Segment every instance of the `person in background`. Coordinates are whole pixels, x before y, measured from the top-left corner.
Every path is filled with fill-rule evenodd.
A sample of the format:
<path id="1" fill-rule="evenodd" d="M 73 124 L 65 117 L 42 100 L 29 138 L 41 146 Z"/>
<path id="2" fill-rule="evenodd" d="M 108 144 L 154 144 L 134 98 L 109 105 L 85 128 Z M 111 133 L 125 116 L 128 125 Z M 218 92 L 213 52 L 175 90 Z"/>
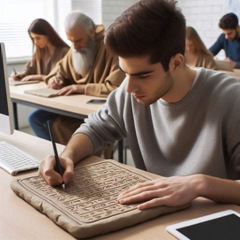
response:
<path id="1" fill-rule="evenodd" d="M 30 81 L 37 80 L 44 81 L 45 78 L 55 66 L 57 62 L 61 60 L 65 56 L 69 49 L 69 47 L 61 38 L 51 25 L 44 19 L 39 18 L 34 20 L 28 28 L 28 32 L 33 44 L 33 48 L 34 52 L 31 60 L 27 63 L 24 72 L 14 72 L 10 75 L 14 80 L 25 81 Z"/>
<path id="2" fill-rule="evenodd" d="M 238 18 L 234 13 L 228 13 L 221 18 L 219 22 L 219 26 L 222 30 L 222 34 L 219 36 L 217 40 L 209 49 L 215 57 L 222 49 L 225 51 L 226 60 L 230 61 L 233 68 L 240 68 L 240 36 Z"/>
<path id="3" fill-rule="evenodd" d="M 101 25 L 96 26 L 91 18 L 79 11 L 74 11 L 69 13 L 65 21 L 65 30 L 68 38 L 72 43 L 70 50 L 45 79 L 45 81 L 49 87 L 59 89 L 59 95 L 83 94 L 100 97 L 107 97 L 110 92 L 119 86 L 124 78 L 124 74 L 120 69 L 118 63 L 118 58 L 108 51 L 103 43 L 104 33 L 104 27 Z M 52 126 L 52 130 L 54 135 L 55 141 L 62 144 L 66 144 L 69 140 L 74 132 L 84 120 L 77 119 L 55 114 Z M 52 114 L 42 110 L 40 110 L 30 116 L 29 122 L 36 135 L 49 140 L 47 121 L 51 118 L 52 120 Z"/>
<path id="4" fill-rule="evenodd" d="M 211 52 L 207 49 L 196 30 L 192 27 L 187 25 L 186 30 L 186 37 L 185 56 L 185 60 L 187 65 L 193 67 L 202 67 L 210 69 L 217 69 L 217 67 L 215 61 Z"/>
<path id="5" fill-rule="evenodd" d="M 234 179 L 239 179 L 240 175 L 240 82 L 223 73 L 203 68 L 191 68 L 185 65 L 184 55 L 185 49 L 185 18 L 172 0 L 140 0 L 115 20 L 105 33 L 105 42 L 107 49 L 119 56 L 119 65 L 125 73 L 126 77 L 121 86 L 110 94 L 106 103 L 98 112 L 91 114 L 75 133 L 60 156 L 60 162 L 64 169 L 63 177 L 54 170 L 55 162 L 55 156 L 46 156 L 39 164 L 39 175 L 50 185 L 69 184 L 74 175 L 74 164 L 89 156 L 109 142 L 113 142 L 123 137 L 127 137 L 133 158 L 136 167 L 160 175 L 157 179 L 138 184 L 119 194 L 117 201 L 121 204 L 137 204 L 138 209 L 142 210 L 159 206 L 179 206 L 191 203 L 196 197 L 204 197 L 217 202 L 240 204 L 240 184 Z"/>

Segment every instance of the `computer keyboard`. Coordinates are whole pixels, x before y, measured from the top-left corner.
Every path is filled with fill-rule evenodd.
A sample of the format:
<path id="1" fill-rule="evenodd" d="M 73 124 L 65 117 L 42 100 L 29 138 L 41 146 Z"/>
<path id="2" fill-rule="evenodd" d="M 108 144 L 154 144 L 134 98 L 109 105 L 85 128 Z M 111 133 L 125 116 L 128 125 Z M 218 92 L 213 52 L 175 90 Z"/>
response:
<path id="1" fill-rule="evenodd" d="M 38 168 L 39 164 L 40 161 L 37 159 L 11 144 L 1 140 L 0 145 L 0 167 L 2 168 L 12 175 L 15 175 L 20 172 L 33 169 Z"/>

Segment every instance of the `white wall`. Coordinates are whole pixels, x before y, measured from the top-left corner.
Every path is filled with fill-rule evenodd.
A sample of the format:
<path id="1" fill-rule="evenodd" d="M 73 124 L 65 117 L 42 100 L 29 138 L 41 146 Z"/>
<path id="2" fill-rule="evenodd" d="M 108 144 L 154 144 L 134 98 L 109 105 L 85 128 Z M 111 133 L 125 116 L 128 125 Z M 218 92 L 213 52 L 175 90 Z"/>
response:
<path id="1" fill-rule="evenodd" d="M 106 28 L 120 15 L 123 11 L 133 4 L 139 1 L 137 0 L 102 0 L 102 15 L 103 23 Z"/>
<path id="2" fill-rule="evenodd" d="M 102 0 L 102 11 L 103 23 L 106 28 L 113 22 L 115 18 L 119 16 L 121 12 L 134 3 L 138 1 L 139 0 Z M 27 119 L 29 114 L 33 109 L 33 108 L 26 106 L 22 105 L 18 105 L 19 127 L 24 127 L 28 126 L 28 122 Z M 13 68 L 14 66 L 17 71 L 21 71 L 23 68 L 25 63 L 15 64 L 17 63 L 10 63 L 9 62 L 8 67 L 9 75 L 12 71 L 12 66 Z"/>
<path id="3" fill-rule="evenodd" d="M 218 27 L 218 23 L 220 18 L 227 13 L 228 9 L 228 0 L 178 0 L 177 5 L 182 11 L 186 18 L 187 25 L 193 26 L 198 32 L 208 49 L 212 45 L 222 31 Z M 120 15 L 123 10 L 135 3 L 139 1 L 137 0 L 102 0 L 102 11 L 103 23 L 106 28 L 113 22 L 116 17 Z M 223 56 L 223 52 L 221 52 L 219 56 Z"/>
<path id="4" fill-rule="evenodd" d="M 182 11 L 186 18 L 187 24 L 193 26 L 198 32 L 200 36 L 208 48 L 214 42 L 221 32 L 218 26 L 219 19 L 227 12 L 228 8 L 228 0 L 178 0 L 177 4 Z M 139 0 L 102 0 L 102 13 L 103 23 L 106 28 L 127 8 Z M 19 110 L 21 112 L 19 120 L 20 120 L 20 126 L 24 126 L 27 125 L 27 119 L 28 113 L 33 109 L 26 107 L 20 107 Z M 221 52 L 219 57 L 224 57 L 223 52 Z M 17 70 L 21 66 L 15 66 Z M 10 68 L 11 71 L 11 65 Z"/>
<path id="5" fill-rule="evenodd" d="M 208 49 L 212 45 L 219 35 L 220 35 L 221 31 L 218 26 L 219 21 L 222 16 L 227 13 L 228 9 L 228 0 L 178 0 L 177 4 L 182 11 L 185 16 L 186 20 L 188 26 L 194 27 L 197 31 Z M 220 56 L 223 56 L 223 52 L 221 52 Z"/>

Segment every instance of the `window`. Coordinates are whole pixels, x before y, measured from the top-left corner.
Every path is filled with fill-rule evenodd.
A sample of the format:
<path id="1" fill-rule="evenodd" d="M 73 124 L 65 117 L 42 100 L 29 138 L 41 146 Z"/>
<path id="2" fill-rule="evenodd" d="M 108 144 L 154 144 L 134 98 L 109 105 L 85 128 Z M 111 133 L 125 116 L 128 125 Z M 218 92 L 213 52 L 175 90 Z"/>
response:
<path id="1" fill-rule="evenodd" d="M 16 60 L 24 58 L 29 58 L 32 54 L 32 43 L 28 34 L 27 30 L 33 20 L 37 18 L 43 18 L 47 20 L 56 30 L 63 39 L 67 42 L 64 29 L 64 21 L 65 17 L 71 10 L 75 10 L 77 9 L 81 10 L 93 19 L 97 23 L 102 23 L 101 10 L 101 0 L 40 0 L 36 1 L 28 0 L 8 0 L 6 1 L 0 1 L 0 41 L 5 43 L 6 49 L 6 53 L 8 60 Z"/>

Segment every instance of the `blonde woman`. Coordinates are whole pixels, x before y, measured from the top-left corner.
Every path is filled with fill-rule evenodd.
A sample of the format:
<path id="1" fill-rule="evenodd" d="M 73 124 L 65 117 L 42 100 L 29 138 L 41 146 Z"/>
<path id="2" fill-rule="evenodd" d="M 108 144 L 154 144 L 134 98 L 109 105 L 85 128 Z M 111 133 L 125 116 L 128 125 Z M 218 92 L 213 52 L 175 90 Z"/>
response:
<path id="1" fill-rule="evenodd" d="M 210 69 L 217 69 L 217 67 L 212 54 L 211 53 L 206 47 L 197 32 L 193 27 L 188 26 L 187 28 L 186 26 L 186 37 L 185 56 L 185 60 L 187 65 L 193 67 L 202 67 Z"/>

